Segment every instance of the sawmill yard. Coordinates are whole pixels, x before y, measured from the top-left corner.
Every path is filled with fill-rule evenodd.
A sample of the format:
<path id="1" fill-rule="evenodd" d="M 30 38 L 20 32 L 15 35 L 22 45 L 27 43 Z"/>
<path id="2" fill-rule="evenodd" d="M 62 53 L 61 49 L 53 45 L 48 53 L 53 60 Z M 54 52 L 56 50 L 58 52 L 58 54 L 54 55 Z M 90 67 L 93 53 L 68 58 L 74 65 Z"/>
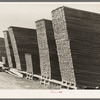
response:
<path id="1" fill-rule="evenodd" d="M 0 89 L 46 89 L 50 88 L 46 86 L 40 84 L 39 81 L 27 80 L 27 79 L 14 76 L 5 72 L 0 72 L 0 82 L 1 80 L 0 85 Z"/>
<path id="2" fill-rule="evenodd" d="M 52 16 L 52 20 L 42 18 L 35 21 L 35 28 L 30 28 L 18 26 L 11 26 L 11 23 L 8 28 L 3 31 L 4 36 L 5 37 L 0 39 L 0 56 L 1 66 L 3 71 L 0 72 L 0 89 L 66 89 L 70 90 L 75 89 L 73 90 L 82 89 L 100 89 L 100 13 L 96 13 L 78 9 L 62 6 L 51 11 Z"/>

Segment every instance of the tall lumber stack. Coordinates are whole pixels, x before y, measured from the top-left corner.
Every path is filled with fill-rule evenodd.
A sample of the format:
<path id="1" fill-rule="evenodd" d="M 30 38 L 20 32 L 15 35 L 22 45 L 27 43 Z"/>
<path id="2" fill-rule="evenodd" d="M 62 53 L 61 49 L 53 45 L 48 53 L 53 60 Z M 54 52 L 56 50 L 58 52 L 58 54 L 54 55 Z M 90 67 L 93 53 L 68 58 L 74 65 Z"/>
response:
<path id="1" fill-rule="evenodd" d="M 62 76 L 62 78 L 66 80 L 67 81 L 74 82 L 75 85 L 75 82 L 77 86 L 100 86 L 100 14 L 97 14 L 89 12 L 73 9 L 65 7 L 60 7 L 52 12 L 53 24 L 55 36 L 57 47 L 58 52 L 59 60 Z M 65 77 L 66 75 L 66 79 Z"/>
<path id="2" fill-rule="evenodd" d="M 70 47 L 70 43 L 67 30 L 66 22 L 63 8 L 61 8 L 54 10 L 52 13 L 53 21 L 52 19 L 53 23 L 53 26 L 55 38 L 57 47 L 59 62 L 61 74 L 62 79 L 63 83 L 67 83 L 71 82 L 72 84 L 76 85 L 76 82 L 74 72 L 73 64 L 71 54 Z"/>
<path id="3" fill-rule="evenodd" d="M 2 56 L 5 56 L 6 52 L 5 51 L 4 38 L 0 38 L 0 61 L 2 61 Z"/>
<path id="4" fill-rule="evenodd" d="M 19 70 L 25 71 L 27 70 L 26 65 L 25 58 L 25 54 L 28 53 L 33 54 L 34 58 L 32 61 L 33 61 L 33 68 L 34 68 L 36 72 L 34 72 L 40 74 L 40 68 L 39 59 L 39 55 L 37 41 L 36 30 L 32 29 L 17 27 L 9 27 L 9 28 L 8 30 L 11 41 L 12 46 L 14 54 L 16 64 L 16 68 Z"/>
<path id="5" fill-rule="evenodd" d="M 40 58 L 41 74 L 42 76 L 46 76 L 52 79 L 61 80 L 60 70 L 59 65 L 58 58 L 57 54 L 55 41 L 53 29 L 52 25 L 52 21 L 50 20 L 45 19 L 41 19 L 41 20 L 36 21 L 37 35 L 39 48 Z"/>
<path id="6" fill-rule="evenodd" d="M 5 58 L 5 62 L 7 65 L 6 54 L 5 45 L 4 38 L 0 38 L 0 61 L 4 60 L 1 58 Z"/>
<path id="7" fill-rule="evenodd" d="M 51 73 L 50 62 L 49 49 L 47 39 L 46 33 L 45 22 L 44 20 L 38 20 L 40 21 L 36 21 L 36 25 L 37 37 L 39 49 L 40 58 L 40 62 L 41 74 L 44 78 L 45 77 L 51 78 Z"/>
<path id="8" fill-rule="evenodd" d="M 10 68 L 16 68 L 16 65 L 13 51 L 12 47 L 11 42 L 8 31 L 3 31 L 4 35 L 5 46 L 6 50 L 7 57 L 8 65 Z"/>

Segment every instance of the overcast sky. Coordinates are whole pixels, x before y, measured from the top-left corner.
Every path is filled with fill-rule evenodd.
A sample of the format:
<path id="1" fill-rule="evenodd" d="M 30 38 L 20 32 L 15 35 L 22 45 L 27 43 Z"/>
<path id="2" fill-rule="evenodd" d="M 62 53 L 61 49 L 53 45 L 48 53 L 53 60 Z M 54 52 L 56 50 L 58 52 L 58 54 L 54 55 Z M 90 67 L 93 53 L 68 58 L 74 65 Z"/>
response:
<path id="1" fill-rule="evenodd" d="M 39 20 L 43 18 L 49 19 L 53 19 L 51 17 L 51 11 L 59 7 L 64 6 L 75 8 L 83 10 L 90 11 L 98 13 L 100 13 L 100 3 L 0 3 L 0 37 L 3 37 L 3 32 L 5 29 L 6 31 L 8 27 L 11 26 L 16 26 L 30 28 L 35 28 L 35 21 Z"/>

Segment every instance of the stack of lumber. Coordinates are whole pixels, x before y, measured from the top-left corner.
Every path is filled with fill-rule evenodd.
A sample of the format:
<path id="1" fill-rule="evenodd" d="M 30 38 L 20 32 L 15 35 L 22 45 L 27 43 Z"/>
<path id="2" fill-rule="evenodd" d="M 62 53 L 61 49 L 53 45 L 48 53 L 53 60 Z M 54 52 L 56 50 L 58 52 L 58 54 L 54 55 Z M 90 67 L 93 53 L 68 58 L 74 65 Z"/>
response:
<path id="1" fill-rule="evenodd" d="M 59 65 L 58 58 L 57 54 L 55 41 L 53 29 L 52 25 L 52 21 L 50 20 L 45 19 L 41 19 L 41 20 L 36 21 L 37 36 L 38 40 L 39 50 L 40 55 L 40 59 L 41 75 L 43 76 L 50 77 L 48 78 L 59 80 L 61 81 L 61 78 Z"/>
<path id="2" fill-rule="evenodd" d="M 74 78 L 75 82 L 77 86 L 100 86 L 100 48 L 100 14 L 93 13 L 79 10 L 69 8 L 65 7 L 60 7 L 52 12 L 53 20 L 54 31 L 56 39 L 57 47 L 59 58 L 59 60 L 64 60 L 64 56 L 65 58 L 65 65 L 66 69 L 65 72 L 71 72 L 69 71 L 74 70 L 74 72 L 72 71 L 73 75 L 75 75 Z M 60 63 L 61 70 L 64 70 L 64 63 L 61 65 Z M 69 53 L 62 51 L 63 50 L 69 51 Z M 68 73 L 65 75 L 70 77 L 68 78 L 71 78 Z M 69 60 L 67 59 L 66 59 L 70 54 Z M 59 41 L 63 41 L 61 43 L 57 42 Z M 69 64 L 68 68 L 67 66 Z M 68 64 L 66 63 L 68 62 Z M 71 68 L 70 66 L 71 64 Z M 68 80 L 67 78 L 66 80 Z M 70 82 L 72 82 L 71 80 Z M 61 61 L 60 62 L 61 64 Z M 63 74 L 62 75 L 63 77 Z"/>
<path id="3" fill-rule="evenodd" d="M 4 42 L 4 38 L 0 38 L 0 61 L 2 61 L 3 60 L 5 62 L 6 66 L 8 66 L 8 62 L 7 62 L 6 49 L 5 49 L 5 42 Z M 5 59 L 2 59 L 2 58 L 5 58 Z M 5 61 L 4 60 L 5 60 Z"/>
<path id="4" fill-rule="evenodd" d="M 70 46 L 68 34 L 66 23 L 64 11 L 63 7 L 57 9 L 53 11 L 52 12 L 52 18 L 54 33 L 56 42 L 58 55 L 60 68 L 61 74 L 61 76 L 63 83 L 67 83 L 66 84 L 70 82 L 74 84 L 75 86 L 76 84 L 76 82 L 74 72 L 73 64 L 71 55 Z"/>
<path id="5" fill-rule="evenodd" d="M 28 53 L 33 54 L 33 55 L 35 59 L 33 61 L 34 69 L 38 68 L 37 69 L 39 70 L 35 70 L 39 72 L 36 72 L 40 74 L 40 68 L 39 59 L 39 55 L 37 41 L 36 30 L 27 28 L 15 27 L 9 27 L 8 30 L 11 41 L 12 46 L 14 54 L 16 64 L 16 68 L 19 70 L 25 71 L 27 70 L 26 65 L 25 58 L 25 54 Z"/>
<path id="6" fill-rule="evenodd" d="M 4 39 L 5 43 L 6 53 L 7 57 L 8 65 L 10 68 L 16 68 L 16 65 L 13 51 L 11 42 L 8 31 L 3 31 L 4 35 Z"/>
<path id="7" fill-rule="evenodd" d="M 45 24 L 44 20 L 38 20 L 40 21 L 36 21 L 36 25 L 37 37 L 39 49 L 40 61 L 41 74 L 43 77 L 47 77 L 51 78 L 51 73 L 50 62 L 49 49 L 47 39 L 46 33 Z"/>
<path id="8" fill-rule="evenodd" d="M 0 38 L 0 61 L 2 61 L 2 56 L 6 56 L 5 46 L 4 42 L 4 38 Z"/>

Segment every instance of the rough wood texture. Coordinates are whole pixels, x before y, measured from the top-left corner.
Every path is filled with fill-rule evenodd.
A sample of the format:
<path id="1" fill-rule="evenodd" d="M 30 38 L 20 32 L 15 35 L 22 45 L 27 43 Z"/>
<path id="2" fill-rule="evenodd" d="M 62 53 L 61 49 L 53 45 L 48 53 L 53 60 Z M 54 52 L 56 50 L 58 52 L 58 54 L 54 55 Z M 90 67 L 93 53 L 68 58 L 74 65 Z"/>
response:
<path id="1" fill-rule="evenodd" d="M 41 71 L 41 75 L 44 76 L 51 78 L 51 71 L 50 62 L 49 49 L 47 39 L 46 31 L 45 24 L 44 20 L 38 20 L 40 21 L 36 21 L 36 26 L 37 36 L 39 49 L 40 59 L 40 65 Z"/>
<path id="2" fill-rule="evenodd" d="M 5 46 L 4 42 L 4 38 L 0 38 L 0 61 L 2 61 L 2 56 L 6 56 Z"/>
<path id="3" fill-rule="evenodd" d="M 47 76 L 47 75 L 53 79 L 60 80 L 61 82 L 61 78 L 59 65 L 58 58 L 57 54 L 55 41 L 53 29 L 51 20 L 42 19 L 42 20 L 37 21 L 36 24 L 37 30 L 38 42 L 40 54 L 40 59 L 41 73 L 43 76 Z"/>
<path id="4" fill-rule="evenodd" d="M 12 68 L 16 68 L 16 65 L 14 55 L 12 48 L 11 41 L 9 36 L 8 31 L 4 31 L 3 34 L 4 32 L 4 36 L 5 44 L 6 52 L 8 64 L 8 66 Z"/>
<path id="5" fill-rule="evenodd" d="M 70 61 L 73 61 L 73 64 L 76 81 L 77 86 L 83 85 L 86 86 L 100 86 L 100 14 L 93 13 L 79 10 L 69 8 L 65 7 L 62 7 L 57 9 L 52 12 L 53 18 L 53 23 L 56 40 L 56 42 L 58 47 L 58 54 L 59 52 L 63 55 L 65 53 L 61 53 L 60 49 L 59 48 L 62 47 L 58 45 L 57 39 L 64 41 L 65 38 L 67 42 L 68 40 L 69 42 L 69 50 L 71 50 L 70 53 L 72 57 Z M 66 34 L 67 35 L 66 37 L 62 34 Z M 67 45 L 66 43 L 63 47 L 63 49 L 65 45 Z M 61 58 L 59 55 L 59 59 Z M 66 60 L 68 61 L 67 58 Z M 59 17 L 59 21 L 58 19 Z M 63 67 L 62 65 L 61 67 Z M 70 66 L 69 67 L 70 69 Z"/>
<path id="6" fill-rule="evenodd" d="M 4 38 L 0 38 L 0 61 L 2 61 L 2 57 L 5 57 L 5 60 L 6 62 L 5 63 L 7 67 L 8 65 L 7 59 L 6 56 L 7 58 L 6 53 L 5 45 Z"/>
<path id="7" fill-rule="evenodd" d="M 36 73 L 40 74 L 40 69 L 39 58 L 39 54 L 37 42 L 36 30 L 32 29 L 25 28 L 15 27 L 11 27 L 7 30 L 9 31 L 9 35 L 10 37 L 13 50 L 16 64 L 16 68 L 23 71 L 26 71 L 25 55 L 27 53 L 33 54 L 35 59 L 33 63 L 34 63 L 34 68 L 38 70 L 37 71 Z M 37 62 L 37 66 L 36 64 Z"/>
<path id="8" fill-rule="evenodd" d="M 61 73 L 62 81 L 65 81 L 70 82 L 76 85 L 76 82 L 74 72 L 73 64 L 71 55 L 70 46 L 70 40 L 69 42 L 67 27 L 65 17 L 64 11 L 63 7 L 58 9 L 57 9 L 53 11 L 52 12 L 52 18 L 54 33 L 56 42 L 58 55 L 60 68 Z"/>
<path id="9" fill-rule="evenodd" d="M 26 67 L 27 71 L 26 69 L 27 72 L 32 74 L 36 74 L 40 75 L 41 73 L 40 72 L 40 68 L 39 68 L 36 66 L 40 63 L 38 63 L 39 60 L 37 55 L 32 54 L 28 53 L 26 53 L 25 56 L 26 65 L 27 69 Z M 37 59 L 38 59 L 38 60 L 37 60 Z"/>
<path id="10" fill-rule="evenodd" d="M 32 59 L 31 54 L 27 53 L 26 52 L 25 57 L 26 64 L 27 70 L 25 70 L 29 73 L 33 74 L 34 71 L 33 70 Z"/>

